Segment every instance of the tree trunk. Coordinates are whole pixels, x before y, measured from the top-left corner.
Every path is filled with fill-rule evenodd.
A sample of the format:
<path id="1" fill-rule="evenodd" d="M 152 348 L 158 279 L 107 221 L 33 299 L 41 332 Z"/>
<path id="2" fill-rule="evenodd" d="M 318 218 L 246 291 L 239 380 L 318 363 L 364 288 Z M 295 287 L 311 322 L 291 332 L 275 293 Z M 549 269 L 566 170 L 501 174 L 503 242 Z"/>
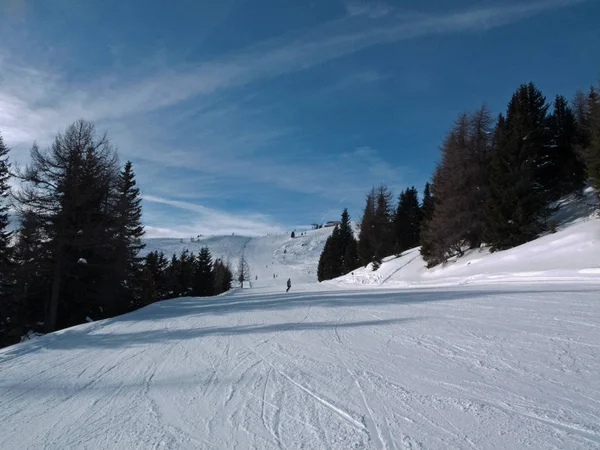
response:
<path id="1" fill-rule="evenodd" d="M 50 301 L 44 326 L 46 333 L 56 331 L 57 316 L 60 292 L 62 272 L 62 245 L 59 244 L 58 249 L 57 256 L 54 267 Z"/>

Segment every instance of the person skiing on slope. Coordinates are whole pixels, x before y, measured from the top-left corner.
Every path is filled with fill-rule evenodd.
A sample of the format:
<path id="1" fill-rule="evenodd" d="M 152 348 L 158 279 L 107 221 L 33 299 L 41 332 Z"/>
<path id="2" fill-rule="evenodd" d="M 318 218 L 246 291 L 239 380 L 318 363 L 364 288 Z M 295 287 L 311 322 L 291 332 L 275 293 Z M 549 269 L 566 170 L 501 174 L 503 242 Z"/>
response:
<path id="1" fill-rule="evenodd" d="M 286 292 L 288 292 L 290 290 L 291 286 L 291 278 L 288 278 L 287 283 L 287 287 Z"/>

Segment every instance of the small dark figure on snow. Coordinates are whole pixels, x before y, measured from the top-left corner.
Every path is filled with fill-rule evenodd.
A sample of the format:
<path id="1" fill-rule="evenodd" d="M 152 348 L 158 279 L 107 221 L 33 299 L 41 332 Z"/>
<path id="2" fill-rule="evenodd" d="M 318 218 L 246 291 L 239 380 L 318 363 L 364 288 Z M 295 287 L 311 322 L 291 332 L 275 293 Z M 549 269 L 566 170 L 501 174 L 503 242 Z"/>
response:
<path id="1" fill-rule="evenodd" d="M 287 283 L 287 287 L 286 292 L 288 292 L 290 290 L 291 286 L 291 278 L 288 278 Z"/>

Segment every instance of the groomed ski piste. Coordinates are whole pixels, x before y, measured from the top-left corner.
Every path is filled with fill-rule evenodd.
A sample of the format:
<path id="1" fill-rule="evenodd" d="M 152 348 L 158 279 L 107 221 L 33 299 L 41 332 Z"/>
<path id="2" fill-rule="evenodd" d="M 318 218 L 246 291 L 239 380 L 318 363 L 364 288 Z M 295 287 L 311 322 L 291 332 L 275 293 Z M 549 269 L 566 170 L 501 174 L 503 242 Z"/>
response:
<path id="1" fill-rule="evenodd" d="M 573 204 L 564 203 L 558 231 L 511 250 L 491 254 L 486 250 L 475 250 L 443 267 L 426 270 L 417 249 L 386 261 L 376 273 L 366 267 L 332 281 L 316 283 L 318 256 L 331 229 L 308 231 L 305 236 L 213 237 L 182 245 L 179 239 L 148 240 L 148 250 L 164 250 L 167 255 L 187 247 L 196 252 L 204 244 L 217 256 L 234 264 L 243 252 L 250 266 L 252 287 L 211 298 L 184 298 L 164 301 L 120 317 L 74 327 L 0 350 L 0 449 L 523 449 L 600 449 L 600 220 L 588 211 L 572 213 Z M 292 290 L 285 294 L 285 281 L 292 279 Z"/>

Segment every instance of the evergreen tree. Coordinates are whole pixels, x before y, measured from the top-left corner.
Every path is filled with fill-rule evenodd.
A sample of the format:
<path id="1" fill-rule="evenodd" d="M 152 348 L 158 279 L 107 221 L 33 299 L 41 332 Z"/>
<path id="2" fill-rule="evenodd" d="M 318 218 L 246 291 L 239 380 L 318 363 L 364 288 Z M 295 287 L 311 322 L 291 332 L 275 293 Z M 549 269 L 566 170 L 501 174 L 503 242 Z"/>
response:
<path id="1" fill-rule="evenodd" d="M 395 212 L 393 224 L 395 237 L 395 251 L 398 255 L 406 250 L 418 246 L 420 241 L 420 233 L 422 218 L 422 213 L 418 198 L 418 192 L 415 187 L 411 187 L 402 192 L 399 197 L 397 207 Z"/>
<path id="2" fill-rule="evenodd" d="M 420 233 L 420 253 L 425 261 L 431 261 L 433 253 L 433 236 L 430 230 L 434 211 L 435 211 L 435 203 L 432 190 L 431 183 L 427 182 L 424 189 L 423 200 L 421 209 L 422 215 L 422 219 Z"/>
<path id="3" fill-rule="evenodd" d="M 375 224 L 373 239 L 375 243 L 375 252 L 374 256 L 376 261 L 380 264 L 383 258 L 393 253 L 393 235 L 392 231 L 393 215 L 393 205 L 392 207 L 393 194 L 385 185 L 381 185 L 376 192 Z"/>
<path id="4" fill-rule="evenodd" d="M 154 251 L 147 254 L 144 260 L 141 279 L 140 292 L 140 296 L 135 298 L 133 307 L 136 308 L 148 305 L 157 301 L 165 299 L 169 297 L 168 275 L 169 263 L 163 252 Z"/>
<path id="5" fill-rule="evenodd" d="M 144 228 L 141 222 L 142 213 L 140 192 L 136 185 L 135 175 L 130 161 L 128 161 L 119 175 L 117 186 L 115 213 L 115 226 L 113 238 L 115 242 L 115 255 L 114 274 L 116 278 L 116 282 L 120 289 L 119 295 L 128 303 L 134 303 L 136 297 L 140 292 L 136 292 L 141 274 L 141 259 L 138 254 L 144 247 L 142 240 L 144 233 Z"/>
<path id="6" fill-rule="evenodd" d="M 225 264 L 218 258 L 213 265 L 213 289 L 214 295 L 218 295 L 222 293 L 226 292 L 231 289 L 231 285 L 233 280 L 233 275 L 229 267 Z"/>
<path id="7" fill-rule="evenodd" d="M 494 135 L 494 149 L 490 169 L 490 194 L 487 202 L 485 236 L 493 251 L 510 248 L 534 239 L 546 228 L 546 220 L 549 214 L 548 201 L 550 200 L 551 184 L 548 176 L 554 164 L 550 151 L 547 112 L 548 107 L 542 94 L 532 83 L 528 85 L 522 85 L 513 96 L 508 106 L 506 118 L 500 115 Z"/>
<path id="8" fill-rule="evenodd" d="M 359 267 L 360 263 L 358 259 L 358 254 L 357 243 L 352 226 L 349 214 L 346 208 L 342 212 L 339 230 L 340 248 L 341 261 L 340 265 L 339 274 L 340 276 L 346 274 Z"/>
<path id="9" fill-rule="evenodd" d="M 427 182 L 424 189 L 423 194 L 422 209 L 421 207 L 422 213 L 422 221 L 429 221 L 433 217 L 434 207 L 434 201 L 432 193 L 431 184 Z"/>
<path id="10" fill-rule="evenodd" d="M 353 232 L 349 215 L 346 208 L 342 212 L 340 225 L 335 227 L 332 233 L 327 239 L 319 260 L 317 271 L 318 280 L 321 281 L 335 278 L 345 274 L 357 268 L 360 264 L 358 260 L 357 243 Z"/>
<path id="11" fill-rule="evenodd" d="M 290 236 L 292 239 L 295 238 L 295 231 L 292 231 Z"/>
<path id="12" fill-rule="evenodd" d="M 194 276 L 194 281 L 192 293 L 193 296 L 209 296 L 214 295 L 214 284 L 215 278 L 213 270 L 212 257 L 208 248 L 203 246 L 196 260 Z"/>
<path id="13" fill-rule="evenodd" d="M 580 192 L 585 183 L 585 166 L 577 151 L 578 140 L 580 135 L 574 113 L 569 107 L 565 97 L 558 95 L 555 100 L 553 113 L 549 117 L 549 125 L 552 136 L 552 145 L 556 154 L 556 164 L 552 167 L 553 171 L 549 175 L 555 180 L 552 186 L 551 198 L 555 200 L 564 195 L 579 191 Z"/>
<path id="14" fill-rule="evenodd" d="M 338 226 L 335 226 L 333 232 L 327 239 L 322 253 L 320 257 L 317 269 L 317 273 L 318 281 L 321 281 L 335 278 L 339 275 L 341 264 L 341 245 Z"/>
<path id="15" fill-rule="evenodd" d="M 375 216 L 376 198 L 375 190 L 373 187 L 366 198 L 366 203 L 360 225 L 358 245 L 358 253 L 361 264 L 365 266 L 372 262 L 375 254 L 375 226 L 376 214 Z"/>

